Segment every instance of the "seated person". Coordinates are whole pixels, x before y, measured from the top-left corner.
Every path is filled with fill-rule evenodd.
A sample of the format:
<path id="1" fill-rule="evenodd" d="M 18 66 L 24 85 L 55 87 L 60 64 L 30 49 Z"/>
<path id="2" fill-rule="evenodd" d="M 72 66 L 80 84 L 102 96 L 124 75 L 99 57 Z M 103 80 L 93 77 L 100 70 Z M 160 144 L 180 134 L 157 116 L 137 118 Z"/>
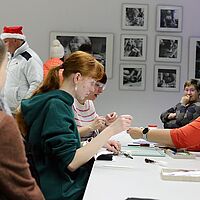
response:
<path id="1" fill-rule="evenodd" d="M 178 128 L 183 126 L 189 123 L 195 119 L 200 116 L 200 103 L 199 98 L 200 86 L 198 80 L 192 79 L 190 80 L 185 82 L 184 87 L 184 94 L 179 103 L 173 107 L 162 113 L 160 117 L 161 120 L 164 124 L 164 128 Z"/>
<path id="2" fill-rule="evenodd" d="M 93 157 L 112 136 L 128 129 L 133 118 L 129 115 L 123 115 L 118 117 L 111 125 L 106 128 L 96 137 L 93 140 L 82 147 L 80 142 L 80 138 L 74 118 L 72 107 L 75 98 L 85 99 L 94 88 L 96 81 L 102 78 L 104 71 L 103 66 L 94 57 L 87 53 L 80 51 L 76 51 L 67 58 L 62 65 L 63 73 L 63 81 L 60 85 L 59 74 L 60 66 L 51 69 L 42 85 L 37 89 L 31 98 L 22 100 L 21 109 L 17 114 L 19 126 L 23 132 L 33 153 L 34 164 L 39 176 L 41 185 L 41 189 L 46 199 L 57 200 L 78 200 L 82 199 L 86 187 L 93 163 Z"/>
<path id="3" fill-rule="evenodd" d="M 145 131 L 143 131 L 144 129 L 143 128 L 133 127 L 129 128 L 128 132 L 133 139 L 137 139 L 141 138 L 146 139 L 151 142 L 155 142 L 161 144 L 171 147 L 174 147 L 178 149 L 182 148 L 188 150 L 196 151 L 200 151 L 200 117 L 198 117 L 198 118 L 186 125 L 180 128 L 172 129 L 146 129 L 145 127 Z M 147 134 L 142 134 L 145 133 Z"/>
<path id="4" fill-rule="evenodd" d="M 95 109 L 93 101 L 97 98 L 98 95 L 102 93 L 105 87 L 105 85 L 107 81 L 107 77 L 105 73 L 104 72 L 103 78 L 96 83 L 94 92 L 92 92 L 84 99 L 83 100 L 79 99 L 75 99 L 73 106 L 74 116 L 81 138 L 82 141 L 86 141 L 97 136 L 102 130 L 106 128 L 106 126 L 116 120 L 117 116 L 118 115 L 114 112 L 108 114 L 104 117 L 105 116 L 98 116 Z M 116 149 L 120 149 L 120 143 L 113 140 L 109 140 L 105 146 L 107 149 L 116 153 L 117 153 Z"/>

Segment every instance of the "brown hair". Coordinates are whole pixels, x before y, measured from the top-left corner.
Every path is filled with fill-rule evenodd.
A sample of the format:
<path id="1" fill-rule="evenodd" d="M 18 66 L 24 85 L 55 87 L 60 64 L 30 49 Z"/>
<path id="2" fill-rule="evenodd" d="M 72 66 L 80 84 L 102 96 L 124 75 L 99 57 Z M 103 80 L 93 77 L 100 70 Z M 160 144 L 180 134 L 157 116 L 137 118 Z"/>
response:
<path id="1" fill-rule="evenodd" d="M 43 82 L 39 87 L 39 88 L 34 91 L 32 95 L 33 96 L 38 94 L 45 93 L 49 91 L 59 89 L 60 87 L 59 71 L 62 67 L 63 71 L 63 79 L 68 78 L 71 74 L 79 72 L 82 76 L 86 77 L 90 77 L 98 81 L 99 80 L 103 77 L 104 72 L 103 65 L 99 62 L 91 55 L 85 52 L 79 51 L 77 51 L 73 53 L 64 61 L 63 65 L 50 69 L 47 76 Z M 17 122 L 21 131 L 23 135 L 26 135 L 28 128 L 25 123 L 23 117 L 22 111 L 18 111 L 16 115 Z"/>
<path id="2" fill-rule="evenodd" d="M 191 86 L 191 85 L 195 87 L 195 88 L 199 93 L 200 89 L 200 82 L 198 80 L 194 79 L 191 79 L 187 81 L 184 83 L 184 89 L 189 86 Z"/>
<path id="3" fill-rule="evenodd" d="M 0 39 L 0 68 L 1 66 L 1 65 L 6 55 L 7 49 L 6 51 L 6 47 L 2 39 Z"/>
<path id="4" fill-rule="evenodd" d="M 63 72 L 63 79 L 68 78 L 71 74 L 79 72 L 82 76 L 89 77 L 90 77 L 98 81 L 99 80 L 103 77 L 104 69 L 103 65 L 99 62 L 91 55 L 88 53 L 81 51 L 77 51 L 73 53 L 68 57 L 67 58 L 62 65 L 54 68 L 50 69 L 46 78 L 42 84 L 33 94 L 34 97 L 34 95 L 47 92 L 51 90 L 59 89 L 60 85 L 59 72 L 60 69 L 64 69 Z"/>

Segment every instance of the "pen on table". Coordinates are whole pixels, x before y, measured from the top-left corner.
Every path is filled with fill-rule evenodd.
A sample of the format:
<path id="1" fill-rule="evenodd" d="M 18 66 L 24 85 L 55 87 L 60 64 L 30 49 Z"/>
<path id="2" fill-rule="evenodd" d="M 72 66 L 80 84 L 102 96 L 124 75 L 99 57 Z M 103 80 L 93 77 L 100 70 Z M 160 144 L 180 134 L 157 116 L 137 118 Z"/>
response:
<path id="1" fill-rule="evenodd" d="M 145 158 L 145 163 L 153 163 L 157 164 L 161 166 L 166 166 L 167 164 L 167 162 L 163 161 L 156 161 L 151 159 Z"/>
<path id="2" fill-rule="evenodd" d="M 141 144 L 136 144 L 132 143 L 134 144 L 128 144 L 128 146 L 137 146 L 150 147 L 150 144 L 145 144 L 147 143 Z"/>
<path id="3" fill-rule="evenodd" d="M 119 151 L 120 153 L 121 154 L 128 158 L 133 159 L 133 156 L 132 156 L 128 153 L 127 152 Z"/>
<path id="4" fill-rule="evenodd" d="M 111 146 L 115 149 L 121 154 L 128 158 L 133 159 L 133 158 L 129 153 L 119 150 L 118 151 L 114 145 Z"/>

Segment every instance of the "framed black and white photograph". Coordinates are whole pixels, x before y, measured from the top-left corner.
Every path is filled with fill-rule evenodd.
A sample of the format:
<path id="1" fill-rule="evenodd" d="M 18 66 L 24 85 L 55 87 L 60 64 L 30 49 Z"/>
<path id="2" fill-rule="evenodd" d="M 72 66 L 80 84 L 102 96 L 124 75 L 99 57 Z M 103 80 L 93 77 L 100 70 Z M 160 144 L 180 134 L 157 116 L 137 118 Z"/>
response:
<path id="1" fill-rule="evenodd" d="M 106 74 L 107 74 L 108 78 L 112 78 L 112 62 L 113 56 L 113 34 L 109 33 L 86 33 L 58 32 L 51 32 L 50 35 L 50 45 L 52 40 L 57 39 L 60 41 L 64 48 L 65 52 L 65 56 L 70 54 L 71 53 L 80 49 L 81 45 L 86 44 L 90 46 L 91 48 L 92 53 L 96 59 L 102 63 L 104 65 Z"/>
<path id="2" fill-rule="evenodd" d="M 181 62 L 181 50 L 182 42 L 181 37 L 177 36 L 157 36 L 156 39 L 156 50 L 155 59 L 156 61 L 167 62 Z"/>
<path id="3" fill-rule="evenodd" d="M 148 5 L 138 4 L 122 4 L 122 29 L 129 30 L 147 30 L 148 22 Z"/>
<path id="4" fill-rule="evenodd" d="M 200 37 L 191 37 L 189 40 L 189 68 L 188 66 L 189 72 L 189 79 L 193 78 L 195 79 L 199 79 L 200 81 Z"/>
<path id="5" fill-rule="evenodd" d="M 145 76 L 146 70 L 146 66 L 143 64 L 121 64 L 120 67 L 120 89 L 123 90 L 145 90 L 145 80 L 146 74 Z"/>
<path id="6" fill-rule="evenodd" d="M 161 65 L 155 65 L 154 70 L 154 89 L 155 91 L 159 91 L 178 92 L 180 88 L 179 89 L 180 85 L 180 66 L 175 66 L 167 65 L 169 66 Z"/>
<path id="7" fill-rule="evenodd" d="M 162 5 L 158 5 L 157 8 L 157 17 L 156 30 L 159 31 L 176 32 L 180 32 L 182 31 L 182 27 L 183 11 L 183 7 L 181 6 L 174 6 Z"/>
<path id="8" fill-rule="evenodd" d="M 147 36 L 145 35 L 126 35 L 122 34 L 121 37 L 121 60 L 135 60 L 142 61 L 146 60 Z"/>

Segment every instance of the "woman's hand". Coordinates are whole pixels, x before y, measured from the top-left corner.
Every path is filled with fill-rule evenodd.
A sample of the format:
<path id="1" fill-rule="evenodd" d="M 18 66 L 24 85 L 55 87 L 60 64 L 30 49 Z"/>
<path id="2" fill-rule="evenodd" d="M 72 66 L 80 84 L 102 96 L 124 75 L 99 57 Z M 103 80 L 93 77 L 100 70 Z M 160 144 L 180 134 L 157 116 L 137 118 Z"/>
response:
<path id="1" fill-rule="evenodd" d="M 171 120 L 172 119 L 176 119 L 176 113 L 170 113 L 167 118 Z"/>
<path id="2" fill-rule="evenodd" d="M 92 132 L 93 131 L 99 129 L 101 130 L 105 128 L 106 121 L 105 117 L 99 116 L 97 116 L 94 121 L 89 124 L 89 126 Z"/>
<path id="3" fill-rule="evenodd" d="M 114 112 L 107 114 L 105 117 L 106 121 L 106 125 L 109 125 L 116 120 L 118 116 L 116 112 Z"/>
<path id="4" fill-rule="evenodd" d="M 190 97 L 191 99 L 190 95 L 186 95 L 182 97 L 180 103 L 184 105 L 187 105 L 190 101 Z"/>
<path id="5" fill-rule="evenodd" d="M 112 124 L 108 126 L 113 132 L 114 133 L 113 135 L 120 133 L 120 132 L 128 130 L 131 125 L 132 120 L 132 116 L 130 115 L 122 115 L 118 117 Z"/>
<path id="6" fill-rule="evenodd" d="M 113 140 L 109 140 L 105 146 L 103 147 L 108 148 L 106 149 L 115 153 L 115 154 L 119 154 L 119 152 L 121 149 L 121 144 L 117 141 Z"/>
<path id="7" fill-rule="evenodd" d="M 128 129 L 127 132 L 133 139 L 136 139 L 143 138 L 143 136 L 142 132 L 143 128 L 133 127 L 132 127 Z"/>

